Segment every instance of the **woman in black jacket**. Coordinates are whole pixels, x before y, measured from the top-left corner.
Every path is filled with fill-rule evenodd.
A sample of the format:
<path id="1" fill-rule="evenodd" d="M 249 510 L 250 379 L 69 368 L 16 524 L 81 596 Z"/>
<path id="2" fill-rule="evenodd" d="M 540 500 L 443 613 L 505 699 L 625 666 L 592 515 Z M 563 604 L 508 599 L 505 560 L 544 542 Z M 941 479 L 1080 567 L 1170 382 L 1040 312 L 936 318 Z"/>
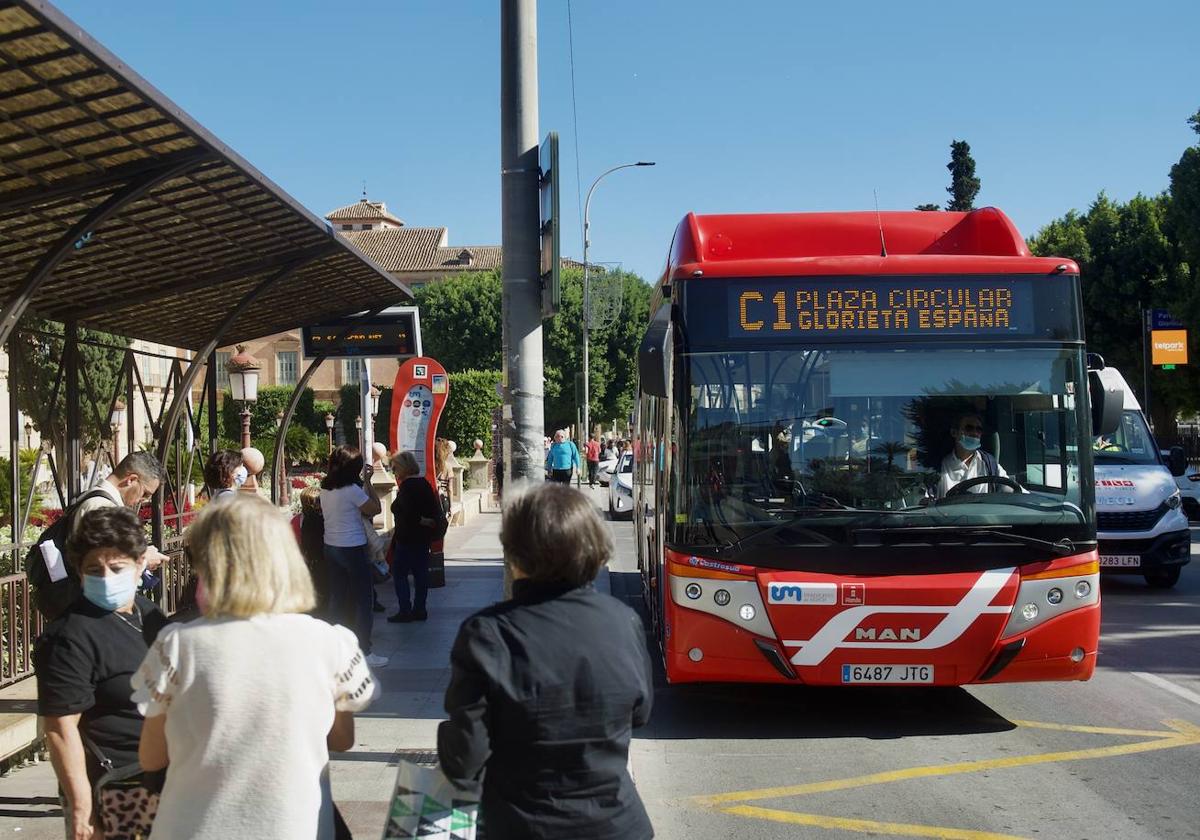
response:
<path id="1" fill-rule="evenodd" d="M 467 787 L 482 778 L 481 809 L 489 840 L 512 838 L 571 838 L 579 840 L 644 840 L 654 833 L 626 766 L 632 729 L 648 722 L 652 700 L 651 668 L 641 621 L 631 609 L 593 588 L 592 581 L 611 555 L 612 541 L 591 502 L 574 488 L 548 482 L 506 504 L 500 539 L 514 579 L 512 599 L 483 610 L 463 622 L 451 654 L 452 674 L 444 704 L 450 718 L 438 727 L 438 752 L 443 771 L 454 784 Z"/>
<path id="2" fill-rule="evenodd" d="M 427 578 L 431 544 L 444 537 L 447 523 L 437 495 L 427 479 L 419 475 L 420 469 L 415 457 L 411 452 L 401 451 L 392 456 L 391 465 L 398 489 L 391 509 L 395 526 L 391 549 L 393 580 L 399 606 L 397 613 L 387 619 L 391 624 L 426 620 Z M 411 602 L 408 578 L 412 575 L 413 589 Z"/>

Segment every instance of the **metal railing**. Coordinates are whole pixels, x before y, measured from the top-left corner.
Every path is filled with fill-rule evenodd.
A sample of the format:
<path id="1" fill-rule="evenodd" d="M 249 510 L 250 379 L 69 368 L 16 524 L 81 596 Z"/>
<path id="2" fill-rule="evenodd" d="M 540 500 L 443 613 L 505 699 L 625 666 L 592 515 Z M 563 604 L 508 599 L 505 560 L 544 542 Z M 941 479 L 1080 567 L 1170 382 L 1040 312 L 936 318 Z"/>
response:
<path id="1" fill-rule="evenodd" d="M 30 676 L 33 672 L 32 643 L 41 631 L 41 618 L 33 604 L 27 576 L 23 572 L 0 577 L 0 632 L 2 639 L 0 646 L 0 688 Z"/>

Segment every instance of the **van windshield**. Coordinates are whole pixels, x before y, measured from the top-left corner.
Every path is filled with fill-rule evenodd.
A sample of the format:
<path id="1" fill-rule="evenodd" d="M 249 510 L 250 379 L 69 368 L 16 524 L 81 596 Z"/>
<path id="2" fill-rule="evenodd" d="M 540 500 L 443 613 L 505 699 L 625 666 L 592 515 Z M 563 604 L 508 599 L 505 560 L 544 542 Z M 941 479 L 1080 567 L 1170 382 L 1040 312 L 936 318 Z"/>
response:
<path id="1" fill-rule="evenodd" d="M 1120 425 L 1113 434 L 1096 436 L 1093 440 L 1094 463 L 1099 464 L 1124 464 L 1147 465 L 1161 464 L 1160 457 L 1141 410 L 1127 409 L 1122 412 Z"/>

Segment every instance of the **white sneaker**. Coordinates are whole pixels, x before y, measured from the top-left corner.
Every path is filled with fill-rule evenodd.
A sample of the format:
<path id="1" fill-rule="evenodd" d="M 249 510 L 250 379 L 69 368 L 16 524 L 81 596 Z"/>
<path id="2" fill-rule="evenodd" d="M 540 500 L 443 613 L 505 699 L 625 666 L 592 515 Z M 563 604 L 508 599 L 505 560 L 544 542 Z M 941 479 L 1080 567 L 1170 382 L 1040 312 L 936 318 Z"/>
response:
<path id="1" fill-rule="evenodd" d="M 376 668 L 384 667 L 388 664 L 389 660 L 387 657 L 380 656 L 373 654 L 368 654 L 365 658 L 366 663 L 371 667 Z"/>

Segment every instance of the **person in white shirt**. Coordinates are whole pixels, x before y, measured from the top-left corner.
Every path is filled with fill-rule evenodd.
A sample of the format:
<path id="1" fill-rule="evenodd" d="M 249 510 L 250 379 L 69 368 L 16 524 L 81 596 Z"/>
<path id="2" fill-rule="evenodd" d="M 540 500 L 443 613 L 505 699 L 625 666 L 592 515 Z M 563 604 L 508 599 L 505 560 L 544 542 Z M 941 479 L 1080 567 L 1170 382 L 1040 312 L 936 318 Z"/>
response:
<path id="1" fill-rule="evenodd" d="M 321 484 L 321 509 L 324 521 L 324 556 L 329 574 L 329 621 L 352 628 L 371 668 L 387 665 L 388 658 L 372 654 L 371 637 L 373 621 L 374 591 L 366 529 L 373 528 L 371 521 L 383 508 L 370 479 L 373 469 L 364 465 L 364 459 L 357 447 L 342 445 L 330 454 L 328 472 Z"/>
<path id="2" fill-rule="evenodd" d="M 954 449 L 942 460 L 937 498 L 944 498 L 954 486 L 970 478 L 992 475 L 1007 478 L 1007 473 L 994 457 L 980 448 L 984 428 L 981 416 L 974 413 L 966 413 L 959 416 L 949 432 L 955 442 Z M 966 492 L 978 493 L 1003 491 L 1012 492 L 1010 487 L 989 483 L 981 483 L 966 489 Z"/>
<path id="3" fill-rule="evenodd" d="M 261 840 L 333 840 L 333 809 L 328 787 L 329 751 L 351 750 L 355 742 L 354 713 L 366 709 L 380 691 L 352 632 L 305 614 L 314 607 L 313 585 L 288 521 L 267 501 L 245 493 L 235 498 L 206 506 L 187 533 L 188 552 L 199 580 L 196 599 L 204 617 L 184 624 L 174 624 L 160 633 L 131 679 L 133 701 L 144 717 L 137 757 L 144 771 L 169 768 L 150 837 L 154 840 L 226 840 L 233 837 Z"/>

